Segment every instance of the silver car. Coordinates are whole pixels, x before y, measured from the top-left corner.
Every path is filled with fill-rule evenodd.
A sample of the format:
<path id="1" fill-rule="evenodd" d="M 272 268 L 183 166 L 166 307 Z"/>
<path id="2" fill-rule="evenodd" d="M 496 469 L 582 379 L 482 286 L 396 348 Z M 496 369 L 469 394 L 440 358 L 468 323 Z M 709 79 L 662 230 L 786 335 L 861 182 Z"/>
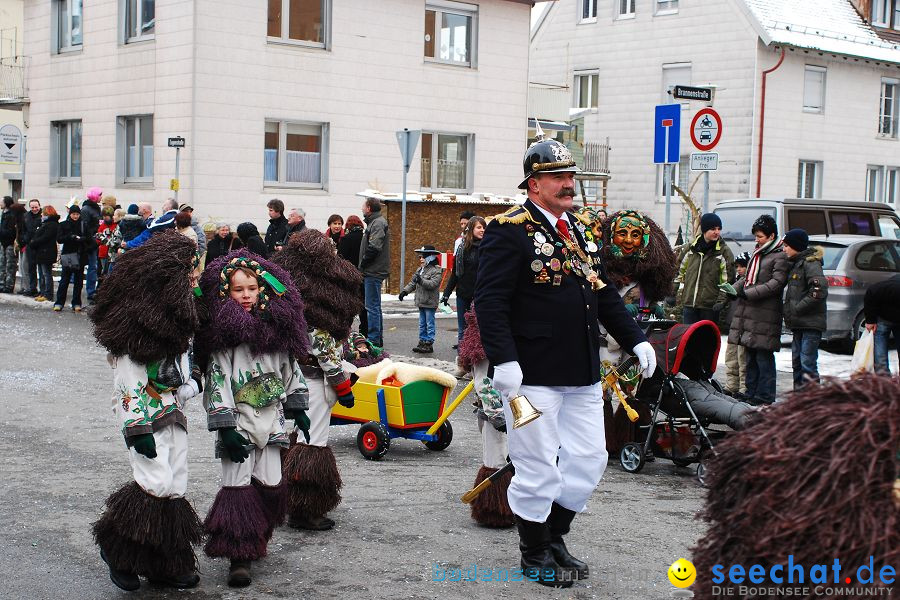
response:
<path id="1" fill-rule="evenodd" d="M 889 238 L 858 235 L 812 235 L 809 244 L 822 247 L 824 251 L 823 270 L 829 284 L 827 303 L 827 329 L 822 340 L 841 342 L 849 351 L 864 329 L 863 301 L 866 290 L 870 285 L 890 278 L 900 272 L 900 240 Z"/>

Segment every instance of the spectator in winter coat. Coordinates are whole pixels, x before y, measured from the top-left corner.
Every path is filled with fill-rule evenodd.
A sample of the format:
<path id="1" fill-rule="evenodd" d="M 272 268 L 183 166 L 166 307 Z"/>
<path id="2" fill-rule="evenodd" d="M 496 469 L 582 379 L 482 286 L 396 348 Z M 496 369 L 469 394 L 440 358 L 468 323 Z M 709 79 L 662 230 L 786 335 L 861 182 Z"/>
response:
<path id="1" fill-rule="evenodd" d="M 216 258 L 229 254 L 232 250 L 236 250 L 243 247 L 243 243 L 231 231 L 230 226 L 226 223 L 219 223 L 215 234 L 208 244 L 205 264 L 209 266 Z"/>
<path id="2" fill-rule="evenodd" d="M 245 222 L 237 226 L 237 233 L 242 243 L 248 250 L 265 258 L 269 258 L 269 249 L 259 234 L 257 227 L 253 223 Z"/>
<path id="3" fill-rule="evenodd" d="M 455 256 L 464 241 L 467 228 L 469 221 L 472 217 L 476 216 L 474 212 L 470 211 L 464 211 L 459 215 L 460 234 L 454 241 L 453 252 Z"/>
<path id="4" fill-rule="evenodd" d="M 746 384 L 748 402 L 758 404 L 775 402 L 776 378 L 774 352 L 779 350 L 782 318 L 782 294 L 787 281 L 788 261 L 782 249 L 782 243 L 777 238 L 777 224 L 772 216 L 763 213 L 754 223 L 750 231 L 756 236 L 757 245 L 750 258 L 745 279 L 737 282 L 735 286 L 737 301 L 728 339 L 729 344 L 738 344 L 744 347 L 747 361 Z"/>
<path id="5" fill-rule="evenodd" d="M 147 227 L 141 234 L 129 241 L 123 242 L 124 249 L 131 249 L 142 246 L 150 237 L 159 232 L 168 229 L 173 229 L 175 225 L 174 217 L 178 213 L 175 199 L 169 198 L 163 203 L 162 208 L 163 214 L 159 217 L 151 221 Z"/>
<path id="6" fill-rule="evenodd" d="M 442 269 L 437 264 L 438 252 L 433 245 L 426 245 L 414 251 L 419 254 L 420 265 L 410 281 L 399 294 L 398 298 L 401 302 L 406 295 L 415 291 L 415 302 L 419 310 L 419 345 L 412 350 L 418 353 L 432 353 L 435 334 L 435 313 L 438 305 L 439 289 L 442 276 Z"/>
<path id="7" fill-rule="evenodd" d="M 268 227 L 265 236 L 265 243 L 267 250 L 265 257 L 267 257 L 280 248 L 284 243 L 290 228 L 288 220 L 283 214 L 285 209 L 284 204 L 280 199 L 272 199 L 267 204 L 268 212 L 270 219 Z"/>
<path id="8" fill-rule="evenodd" d="M 62 271 L 53 310 L 57 312 L 61 311 L 65 304 L 70 280 L 74 277 L 74 286 L 72 300 L 72 308 L 74 312 L 81 312 L 82 300 L 81 296 L 85 264 L 87 260 L 85 248 L 86 235 L 84 229 L 84 223 L 80 221 L 81 209 L 76 203 L 70 207 L 68 219 L 61 224 L 58 232 L 57 241 L 62 244 L 61 254 Z"/>
<path id="9" fill-rule="evenodd" d="M 368 315 L 368 339 L 379 347 L 383 347 L 383 326 L 381 304 L 381 293 L 383 281 L 389 275 L 390 261 L 390 248 L 388 222 L 381 212 L 381 202 L 374 198 L 367 198 L 362 207 L 367 228 L 363 234 L 360 249 L 360 258 L 359 267 L 364 276 L 365 304 Z"/>
<path id="10" fill-rule="evenodd" d="M 32 237 L 40 226 L 42 218 L 40 200 L 33 199 L 28 202 L 29 209 L 24 218 L 24 227 L 19 241 L 20 251 L 19 269 L 22 277 L 22 288 L 18 294 L 34 297 L 38 294 L 37 287 L 38 283 L 37 268 L 33 253 L 29 245 Z"/>
<path id="11" fill-rule="evenodd" d="M 724 308 L 726 296 L 719 286 L 734 280 L 734 259 L 731 251 L 720 237 L 722 226 L 721 219 L 715 213 L 706 213 L 700 218 L 701 234 L 682 253 L 678 261 L 679 266 L 676 281 L 676 294 L 680 294 L 681 303 L 683 307 L 683 324 L 690 324 L 706 319 L 718 323 L 720 311 Z"/>
<path id="12" fill-rule="evenodd" d="M 35 263 L 38 272 L 39 294 L 35 297 L 36 301 L 49 301 L 53 299 L 54 286 L 52 275 L 52 268 L 57 260 L 58 251 L 57 242 L 60 216 L 52 205 L 46 205 L 43 210 L 42 223 L 31 239 L 30 246 L 33 250 Z"/>
<path id="13" fill-rule="evenodd" d="M 99 246 L 94 236 L 98 229 L 101 216 L 100 202 L 103 191 L 100 187 L 92 187 L 88 192 L 87 197 L 81 207 L 82 213 L 81 217 L 82 227 L 86 237 L 83 243 L 87 269 L 85 288 L 88 302 L 92 302 L 95 293 L 98 280 L 99 253 Z"/>
<path id="14" fill-rule="evenodd" d="M 16 245 L 18 232 L 24 225 L 23 208 L 15 202 L 11 196 L 4 196 L 2 200 L 2 216 L 0 216 L 0 293 L 13 293 L 18 262 L 18 256 Z"/>
<path id="15" fill-rule="evenodd" d="M 325 232 L 325 235 L 330 238 L 335 245 L 336 249 L 339 245 L 340 240 L 344 235 L 344 222 L 342 217 L 337 214 L 333 214 L 328 219 L 328 227 Z"/>
<path id="16" fill-rule="evenodd" d="M 179 207 L 179 212 L 187 212 L 191 217 L 191 226 L 195 233 L 198 247 L 198 251 L 201 256 L 207 251 L 207 241 L 206 234 L 200 225 L 194 213 L 193 207 L 187 204 L 181 204 Z"/>
<path id="17" fill-rule="evenodd" d="M 344 234 L 338 244 L 338 255 L 346 260 L 358 268 L 359 262 L 360 248 L 364 230 L 364 226 L 362 220 L 356 215 L 350 215 L 346 221 Z M 368 314 L 365 306 L 359 313 L 360 326 L 358 331 L 364 335 L 368 332 Z M 365 294 L 364 287 L 360 286 L 360 298 L 365 302 Z"/>
<path id="18" fill-rule="evenodd" d="M 898 358 L 900 358 L 900 275 L 895 275 L 889 279 L 872 285 L 866 292 L 864 300 L 864 312 L 867 331 L 874 332 L 874 365 L 876 373 L 890 374 L 888 355 L 888 343 L 892 333 L 898 346 Z"/>
<path id="19" fill-rule="evenodd" d="M 828 284 L 823 272 L 823 249 L 817 246 L 810 247 L 807 233 L 802 229 L 792 229 L 786 233 L 783 240 L 784 252 L 789 262 L 789 268 L 786 293 L 784 300 L 784 323 L 793 332 L 792 357 L 794 389 L 798 389 L 810 382 L 819 382 L 819 376 L 817 366 L 818 350 L 823 333 L 826 328 L 826 299 L 828 292 Z"/>
<path id="20" fill-rule="evenodd" d="M 197 243 L 197 235 L 191 225 L 191 214 L 185 211 L 183 211 L 176 214 L 175 219 L 175 225 L 176 231 L 192 240 L 196 247 Z"/>
<path id="21" fill-rule="evenodd" d="M 98 228 L 96 236 L 98 243 L 98 258 L 100 261 L 100 277 L 102 278 L 107 273 L 110 261 L 110 244 L 112 236 L 117 228 L 117 224 L 114 220 L 115 209 L 113 207 L 105 206 L 102 212 L 102 220 Z"/>
<path id="22" fill-rule="evenodd" d="M 725 394 L 740 399 L 744 399 L 746 368 L 746 359 L 744 350 L 739 344 L 727 342 L 725 360 L 726 368 L 726 385 Z M 749 252 L 744 252 L 735 258 L 735 265 L 737 281 L 743 281 L 749 259 Z M 728 304 L 723 322 L 724 322 L 723 332 L 729 332 L 736 307 L 736 300 L 731 300 Z"/>
<path id="23" fill-rule="evenodd" d="M 463 242 L 457 249 L 454 259 L 453 268 L 442 295 L 441 303 L 448 304 L 450 295 L 455 289 L 457 298 L 456 303 L 458 322 L 458 335 L 457 344 L 461 340 L 466 327 L 465 316 L 471 306 L 474 294 L 478 266 L 479 248 L 487 224 L 484 219 L 474 215 L 469 218 L 464 234 Z"/>

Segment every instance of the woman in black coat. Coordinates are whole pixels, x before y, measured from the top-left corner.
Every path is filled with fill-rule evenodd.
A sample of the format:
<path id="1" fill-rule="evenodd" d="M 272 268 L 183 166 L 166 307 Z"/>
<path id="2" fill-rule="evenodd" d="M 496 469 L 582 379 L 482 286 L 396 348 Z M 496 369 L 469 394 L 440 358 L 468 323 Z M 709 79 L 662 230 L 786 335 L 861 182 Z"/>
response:
<path id="1" fill-rule="evenodd" d="M 252 223 L 246 222 L 241 224 L 237 228 L 238 237 L 245 247 L 250 251 L 264 258 L 269 258 L 269 250 L 259 233 L 257 227 Z"/>
<path id="2" fill-rule="evenodd" d="M 226 255 L 230 252 L 244 247 L 242 241 L 232 233 L 228 224 L 220 223 L 217 228 L 216 233 L 207 245 L 206 260 L 205 264 L 209 265 L 218 257 Z"/>
<path id="3" fill-rule="evenodd" d="M 358 268 L 360 255 L 360 249 L 363 237 L 364 227 L 362 220 L 357 215 L 350 215 L 347 219 L 344 233 L 338 243 L 338 255 L 346 260 Z M 359 331 L 366 336 L 368 329 L 367 312 L 364 307 L 359 314 L 360 324 Z M 360 297 L 365 300 L 364 290 L 361 285 L 360 290 Z"/>
<path id="4" fill-rule="evenodd" d="M 34 253 L 34 259 L 36 264 L 39 284 L 39 294 L 35 297 L 36 301 L 47 301 L 53 299 L 53 289 L 52 268 L 57 259 L 58 250 L 57 241 L 60 216 L 52 205 L 48 205 L 43 208 L 43 214 L 41 223 L 32 235 L 30 245 Z"/>
<path id="5" fill-rule="evenodd" d="M 57 312 L 61 311 L 66 301 L 69 282 L 74 276 L 74 285 L 72 299 L 72 308 L 74 312 L 81 312 L 81 295 L 86 258 L 85 243 L 86 237 L 83 230 L 84 225 L 80 219 L 80 209 L 76 204 L 69 208 L 69 218 L 60 224 L 56 240 L 63 245 L 60 253 L 62 266 L 61 278 L 54 305 L 53 310 Z"/>
<path id="6" fill-rule="evenodd" d="M 484 234 L 486 223 L 483 218 L 476 216 L 470 219 L 464 231 L 464 240 L 457 250 L 454 260 L 454 266 L 443 293 L 441 303 L 448 304 L 450 295 L 455 289 L 457 297 L 458 331 L 458 341 L 461 341 L 466 325 L 464 316 L 471 306 L 473 300 L 479 259 L 479 247 Z"/>

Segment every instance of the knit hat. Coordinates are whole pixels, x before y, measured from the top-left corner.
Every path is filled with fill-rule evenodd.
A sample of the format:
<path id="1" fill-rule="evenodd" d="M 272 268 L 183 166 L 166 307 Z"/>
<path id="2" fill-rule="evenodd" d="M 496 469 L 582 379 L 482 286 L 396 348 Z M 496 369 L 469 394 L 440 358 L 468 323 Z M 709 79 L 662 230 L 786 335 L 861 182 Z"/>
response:
<path id="1" fill-rule="evenodd" d="M 788 231 L 784 236 L 784 244 L 790 247 L 796 251 L 801 252 L 808 249 L 809 237 L 806 231 L 800 228 L 796 228 Z"/>
<path id="2" fill-rule="evenodd" d="M 735 265 L 746 267 L 748 265 L 750 258 L 750 253 L 745 251 L 739 254 L 735 257 Z"/>
<path id="3" fill-rule="evenodd" d="M 137 215 L 139 212 L 139 208 L 137 204 L 132 203 L 128 206 L 127 213 L 130 215 Z"/>
<path id="4" fill-rule="evenodd" d="M 69 207 L 68 212 L 70 214 L 75 213 L 79 213 L 80 215 L 81 209 L 77 204 L 73 204 L 73 205 Z"/>
<path id="5" fill-rule="evenodd" d="M 719 216 L 713 213 L 707 213 L 702 215 L 700 219 L 700 225 L 701 233 L 705 233 L 707 231 L 717 227 L 721 229 L 722 227 L 722 222 Z"/>
<path id="6" fill-rule="evenodd" d="M 766 236 L 777 235 L 778 231 L 777 225 L 775 220 L 770 214 L 762 214 L 756 219 L 751 228 L 751 234 L 759 231 L 765 234 Z"/>

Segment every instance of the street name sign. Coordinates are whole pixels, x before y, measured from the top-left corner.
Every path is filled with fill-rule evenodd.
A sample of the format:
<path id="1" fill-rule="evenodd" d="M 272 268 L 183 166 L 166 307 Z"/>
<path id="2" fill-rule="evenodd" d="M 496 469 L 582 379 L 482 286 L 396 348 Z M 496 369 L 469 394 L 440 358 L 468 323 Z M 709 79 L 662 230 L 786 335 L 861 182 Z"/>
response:
<path id="1" fill-rule="evenodd" d="M 168 147 L 179 148 L 185 148 L 185 138 L 179 136 L 177 137 L 172 137 L 168 138 Z"/>
<path id="2" fill-rule="evenodd" d="M 708 102 L 712 102 L 712 89 L 710 88 L 693 87 L 689 86 L 675 85 L 672 91 L 673 99 L 695 100 Z"/>
<path id="3" fill-rule="evenodd" d="M 716 171 L 718 167 L 718 153 L 712 152 L 706 152 L 702 153 L 690 153 L 690 171 Z"/>

